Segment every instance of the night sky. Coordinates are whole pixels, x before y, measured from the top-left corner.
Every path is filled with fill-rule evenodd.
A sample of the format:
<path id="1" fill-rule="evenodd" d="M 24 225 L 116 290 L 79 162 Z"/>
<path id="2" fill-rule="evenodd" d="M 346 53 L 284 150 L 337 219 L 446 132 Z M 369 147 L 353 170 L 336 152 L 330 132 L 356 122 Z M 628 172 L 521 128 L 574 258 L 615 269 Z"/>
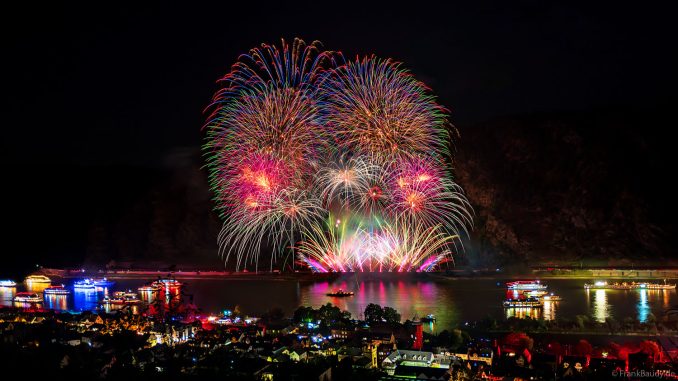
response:
<path id="1" fill-rule="evenodd" d="M 603 109 L 630 109 L 650 113 L 674 109 L 677 99 L 675 10 L 643 3 L 602 5 L 593 3 L 499 2 L 495 5 L 433 5 L 417 1 L 404 8 L 393 2 L 371 7 L 362 2 L 316 2 L 269 5 L 244 1 L 235 6 L 202 5 L 107 8 L 30 7 L 3 12 L 3 91 L 8 112 L 3 112 L 3 142 L 4 258 L 9 258 L 0 276 L 12 269 L 24 269 L 37 263 L 64 264 L 84 258 L 89 226 L 147 192 L 152 180 L 143 174 L 183 165 L 200 144 L 203 109 L 217 88 L 215 81 L 227 72 L 239 54 L 262 42 L 277 43 L 280 38 L 322 41 L 325 47 L 352 56 L 372 53 L 402 61 L 417 77 L 432 88 L 442 104 L 450 108 L 453 121 L 463 134 L 477 124 L 503 116 Z M 667 120 L 665 126 L 650 126 L 658 137 L 664 127 L 675 130 L 675 120 Z M 645 169 L 659 176 L 671 175 L 656 168 Z"/>

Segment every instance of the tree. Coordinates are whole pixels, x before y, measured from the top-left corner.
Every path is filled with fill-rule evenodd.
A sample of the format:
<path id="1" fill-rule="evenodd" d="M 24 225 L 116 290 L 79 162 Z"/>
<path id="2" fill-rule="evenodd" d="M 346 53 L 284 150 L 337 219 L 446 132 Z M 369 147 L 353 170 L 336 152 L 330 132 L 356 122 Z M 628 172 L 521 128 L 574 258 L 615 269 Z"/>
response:
<path id="1" fill-rule="evenodd" d="M 648 340 L 646 340 L 641 342 L 639 346 L 640 346 L 642 352 L 648 354 L 653 360 L 657 358 L 661 352 L 661 350 L 658 344 L 654 341 Z"/>
<path id="2" fill-rule="evenodd" d="M 342 316 L 342 312 L 339 308 L 335 306 L 328 302 L 327 304 L 320 307 L 318 311 L 318 317 L 324 324 L 328 326 L 335 322 L 341 320 Z"/>
<path id="3" fill-rule="evenodd" d="M 585 315 L 577 315 L 575 319 L 580 330 L 584 330 L 590 321 L 590 319 Z"/>
<path id="4" fill-rule="evenodd" d="M 350 312 L 348 311 L 342 311 L 341 318 L 344 321 L 350 321 L 352 317 Z"/>
<path id="5" fill-rule="evenodd" d="M 509 334 L 504 338 L 504 342 L 519 351 L 521 351 L 525 349 L 532 350 L 534 341 L 533 339 L 526 334 L 521 332 L 515 332 Z"/>
<path id="6" fill-rule="evenodd" d="M 364 313 L 365 320 L 369 322 L 379 322 L 383 321 L 384 312 L 380 305 L 375 304 L 371 303 L 366 306 Z"/>
<path id="7" fill-rule="evenodd" d="M 574 350 L 575 354 L 579 355 L 580 356 L 586 356 L 590 355 L 593 351 L 593 347 L 587 340 L 581 339 L 575 346 Z"/>
<path id="8" fill-rule="evenodd" d="M 293 314 L 293 323 L 299 323 L 307 321 L 316 320 L 315 315 L 315 310 L 311 307 L 300 306 Z"/>
<path id="9" fill-rule="evenodd" d="M 464 340 L 464 332 L 458 329 L 454 329 L 450 337 L 449 347 L 452 349 L 457 349 L 463 344 Z"/>
<path id="10" fill-rule="evenodd" d="M 657 320 L 656 316 L 652 313 L 651 312 L 647 314 L 646 319 L 646 323 L 649 324 L 654 324 L 658 321 Z"/>
<path id="11" fill-rule="evenodd" d="M 559 356 L 563 354 L 563 350 L 561 345 L 558 341 L 553 341 L 547 345 L 547 353 L 553 354 L 554 355 Z"/>
<path id="12" fill-rule="evenodd" d="M 391 324 L 395 324 L 400 323 L 401 318 L 401 314 L 397 312 L 398 311 L 391 307 L 384 307 L 383 310 L 383 319 L 387 321 L 387 322 Z"/>
<path id="13" fill-rule="evenodd" d="M 265 320 L 272 321 L 276 321 L 281 320 L 285 317 L 284 312 L 280 307 L 273 307 L 263 316 Z"/>
<path id="14" fill-rule="evenodd" d="M 619 324 L 615 319 L 611 317 L 607 317 L 605 320 L 605 322 L 608 328 L 610 333 L 613 334 L 617 331 L 619 330 Z"/>

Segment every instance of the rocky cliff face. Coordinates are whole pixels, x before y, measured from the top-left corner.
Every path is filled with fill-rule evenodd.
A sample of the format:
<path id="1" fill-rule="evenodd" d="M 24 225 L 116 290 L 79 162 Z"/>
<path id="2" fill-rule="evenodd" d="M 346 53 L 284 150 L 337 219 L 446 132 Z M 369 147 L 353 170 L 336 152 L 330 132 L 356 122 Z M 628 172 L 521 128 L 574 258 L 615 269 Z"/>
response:
<path id="1" fill-rule="evenodd" d="M 157 261 L 167 264 L 207 264 L 218 266 L 220 261 L 217 255 L 217 237 L 221 224 L 213 210 L 213 206 L 205 172 L 201 170 L 201 160 L 198 148 L 178 151 L 168 155 L 162 168 L 153 170 L 135 171 L 112 171 L 103 184 L 129 184 L 129 188 L 139 187 L 135 192 L 128 194 L 118 187 L 105 191 L 108 196 L 114 198 L 110 203 L 97 205 L 94 217 L 90 222 L 85 257 L 86 262 L 105 263 L 112 258 L 117 261 L 146 263 Z"/>
<path id="2" fill-rule="evenodd" d="M 547 115 L 496 120 L 462 130 L 455 162 L 455 173 L 476 211 L 475 228 L 465 254 L 460 255 L 460 259 L 477 264 L 515 264 L 535 261 L 542 262 L 604 264 L 632 260 L 637 263 L 671 257 L 676 225 L 671 218 L 672 196 L 666 188 L 670 174 L 669 143 L 662 140 L 664 134 L 649 118 L 611 113 Z"/>

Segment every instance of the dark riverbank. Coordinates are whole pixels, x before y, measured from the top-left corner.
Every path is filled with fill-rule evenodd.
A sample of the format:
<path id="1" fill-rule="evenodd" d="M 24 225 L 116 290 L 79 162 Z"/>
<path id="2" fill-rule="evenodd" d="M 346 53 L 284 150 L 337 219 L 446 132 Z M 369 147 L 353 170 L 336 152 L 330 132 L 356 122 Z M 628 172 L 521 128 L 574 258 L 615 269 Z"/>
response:
<path id="1" fill-rule="evenodd" d="M 368 272 L 356 273 L 322 273 L 300 272 L 291 273 L 283 272 L 235 272 L 211 270 L 199 270 L 163 269 L 157 270 L 137 269 L 97 270 L 44 268 L 34 273 L 60 278 L 105 277 L 113 279 L 145 279 L 170 276 L 179 279 L 218 279 L 241 280 L 288 280 L 311 281 L 326 280 L 330 281 L 339 279 L 350 280 L 395 280 L 399 279 L 432 280 L 477 279 L 581 279 L 585 280 L 598 279 L 651 280 L 678 279 L 678 268 L 633 269 L 629 268 L 618 269 L 610 268 L 546 269 L 538 268 L 523 272 L 507 272 L 499 270 L 474 270 L 468 269 L 450 270 L 443 272 L 415 273 Z"/>

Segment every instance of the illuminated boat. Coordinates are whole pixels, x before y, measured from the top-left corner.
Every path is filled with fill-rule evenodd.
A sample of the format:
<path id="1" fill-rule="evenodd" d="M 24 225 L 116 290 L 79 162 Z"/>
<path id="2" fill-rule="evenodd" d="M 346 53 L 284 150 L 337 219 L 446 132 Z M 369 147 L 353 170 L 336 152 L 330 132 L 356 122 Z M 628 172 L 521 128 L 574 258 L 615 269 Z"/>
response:
<path id="1" fill-rule="evenodd" d="M 145 292 L 149 292 L 153 293 L 154 292 L 158 292 L 160 289 L 160 287 L 154 286 L 150 286 L 146 285 L 148 286 L 142 286 L 138 288 L 138 292 L 141 293 Z"/>
<path id="2" fill-rule="evenodd" d="M 556 301 L 560 301 L 562 300 L 561 296 L 553 294 L 548 294 L 550 295 L 545 295 L 541 297 L 541 300 L 545 301 L 549 301 L 553 302 Z"/>
<path id="3" fill-rule="evenodd" d="M 150 285 L 159 288 L 166 288 L 179 287 L 183 284 L 175 279 L 160 279 L 154 282 Z"/>
<path id="4" fill-rule="evenodd" d="M 509 282 L 506 284 L 508 289 L 513 290 L 545 290 L 548 286 L 541 284 L 539 280 L 534 281 L 519 281 Z"/>
<path id="5" fill-rule="evenodd" d="M 349 297 L 354 295 L 354 293 L 349 291 L 345 291 L 341 289 L 334 291 L 326 294 L 329 296 L 336 297 Z"/>
<path id="6" fill-rule="evenodd" d="M 436 321 L 436 319 L 434 315 L 433 314 L 429 314 L 426 316 L 421 318 L 420 320 L 421 322 L 430 323 L 435 323 Z"/>
<path id="7" fill-rule="evenodd" d="M 118 292 L 114 292 L 112 297 L 106 296 L 104 297 L 103 302 L 104 304 L 121 305 L 136 304 L 140 302 L 138 298 L 136 293 L 130 292 L 120 291 L 116 291 Z"/>
<path id="8" fill-rule="evenodd" d="M 523 294 L 529 297 L 540 297 L 544 296 L 548 294 L 548 291 L 544 290 L 533 290 L 529 291 L 523 292 L 525 293 Z"/>
<path id="9" fill-rule="evenodd" d="M 42 275 L 30 275 L 26 277 L 24 282 L 27 283 L 51 283 L 51 279 L 49 277 Z"/>
<path id="10" fill-rule="evenodd" d="M 56 286 L 51 286 L 46 288 L 43 292 L 47 295 L 66 295 L 70 294 L 70 291 L 63 286 L 65 285 L 54 285 Z"/>
<path id="11" fill-rule="evenodd" d="M 528 298 L 526 299 L 508 299 L 503 302 L 503 306 L 506 308 L 518 308 L 522 307 L 539 308 L 543 307 L 543 302 L 535 298 Z"/>
<path id="12" fill-rule="evenodd" d="M 610 283 L 605 282 L 607 281 L 597 281 L 592 284 L 588 284 L 588 283 L 584 285 L 585 289 L 598 289 L 603 290 L 607 289 L 616 290 L 644 290 L 642 289 L 651 290 L 671 290 L 676 288 L 676 284 L 664 284 L 641 282 L 640 283 L 634 282 Z"/>
<path id="13" fill-rule="evenodd" d="M 97 278 L 92 280 L 92 281 L 96 287 L 110 287 L 114 285 L 115 283 L 114 281 L 108 280 L 108 279 L 104 277 L 105 278 Z"/>
<path id="14" fill-rule="evenodd" d="M 9 288 L 16 287 L 16 282 L 15 282 L 11 280 L 0 280 L 0 287 L 5 287 Z"/>
<path id="15" fill-rule="evenodd" d="M 95 291 L 97 287 L 92 279 L 82 279 L 82 280 L 75 281 L 73 286 L 76 291 Z"/>
<path id="16" fill-rule="evenodd" d="M 14 300 L 15 302 L 34 303 L 40 303 L 44 300 L 43 299 L 38 293 L 32 292 L 19 292 L 15 295 Z"/>

